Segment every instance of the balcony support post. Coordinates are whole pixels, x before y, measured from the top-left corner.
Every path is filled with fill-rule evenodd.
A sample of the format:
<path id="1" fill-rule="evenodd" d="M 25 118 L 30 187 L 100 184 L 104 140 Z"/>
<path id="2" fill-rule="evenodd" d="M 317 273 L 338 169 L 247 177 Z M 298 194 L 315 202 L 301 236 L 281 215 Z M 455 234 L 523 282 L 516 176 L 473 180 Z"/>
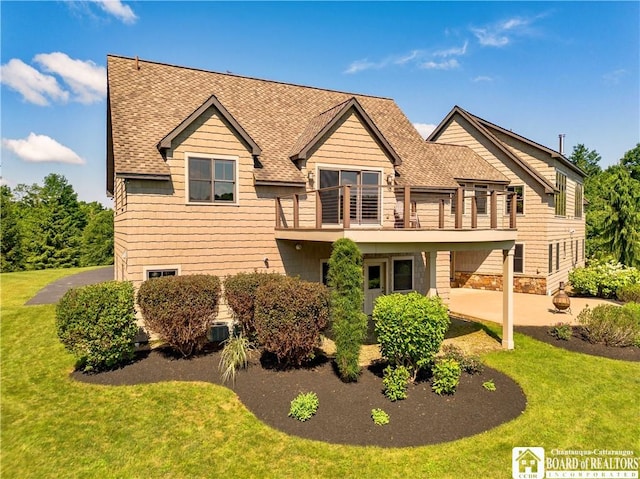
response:
<path id="1" fill-rule="evenodd" d="M 490 221 L 490 228 L 493 229 L 497 229 L 497 192 L 493 189 L 490 194 L 491 209 L 490 216 L 491 214 Z"/>
<path id="2" fill-rule="evenodd" d="M 458 187 L 456 192 L 455 199 L 456 204 L 455 217 L 455 229 L 462 229 L 462 212 L 464 205 L 464 190 L 462 187 Z"/>
<path id="3" fill-rule="evenodd" d="M 350 193 L 351 189 L 350 185 L 345 185 L 343 188 L 343 229 L 350 229 L 350 203 L 351 197 Z"/>
<path id="4" fill-rule="evenodd" d="M 299 194 L 294 194 L 293 199 L 293 214 L 294 228 L 297 229 L 299 228 Z"/>
<path id="5" fill-rule="evenodd" d="M 471 227 L 474 229 L 478 228 L 477 227 L 477 213 L 478 215 L 477 208 L 477 197 L 474 191 L 474 195 L 472 198 L 472 208 Z"/>
<path id="6" fill-rule="evenodd" d="M 444 199 L 440 199 L 439 206 L 439 221 L 438 226 L 439 224 L 439 229 L 444 229 L 444 219 L 445 201 Z"/>
<path id="7" fill-rule="evenodd" d="M 316 216 L 315 221 L 316 225 L 316 229 L 321 229 L 322 225 L 322 202 L 321 195 L 319 190 L 315 190 L 316 210 Z"/>
<path id="8" fill-rule="evenodd" d="M 516 220 L 517 196 L 514 192 L 510 197 L 509 199 L 510 203 L 510 223 L 509 227 L 512 229 L 516 229 Z"/>

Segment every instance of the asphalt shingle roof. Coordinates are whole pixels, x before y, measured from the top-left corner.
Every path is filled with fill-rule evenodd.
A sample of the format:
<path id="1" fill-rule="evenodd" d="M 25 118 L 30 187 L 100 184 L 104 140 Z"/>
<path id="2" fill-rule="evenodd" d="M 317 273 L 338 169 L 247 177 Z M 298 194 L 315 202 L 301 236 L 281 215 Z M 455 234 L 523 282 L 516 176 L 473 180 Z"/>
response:
<path id="1" fill-rule="evenodd" d="M 254 170 L 256 181 L 305 183 L 305 179 L 289 156 L 304 147 L 333 117 L 345 102 L 354 97 L 402 161 L 398 168 L 397 183 L 445 188 L 457 186 L 456 177 L 484 179 L 491 181 L 506 181 L 505 177 L 469 148 L 426 143 L 394 101 L 390 99 L 295 85 L 194 69 L 110 55 L 107 60 L 108 70 L 109 106 L 113 143 L 114 174 L 169 175 L 169 169 L 157 147 L 158 143 L 214 95 L 223 106 L 260 148 L 259 162 L 263 166 Z"/>

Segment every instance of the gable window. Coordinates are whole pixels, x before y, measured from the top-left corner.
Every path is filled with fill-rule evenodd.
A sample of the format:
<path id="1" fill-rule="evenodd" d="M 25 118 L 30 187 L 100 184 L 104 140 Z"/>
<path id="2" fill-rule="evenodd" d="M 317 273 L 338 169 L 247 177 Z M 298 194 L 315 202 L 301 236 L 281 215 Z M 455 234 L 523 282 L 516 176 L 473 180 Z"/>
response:
<path id="1" fill-rule="evenodd" d="M 514 273 L 524 273 L 524 244 L 515 244 L 514 263 Z"/>
<path id="2" fill-rule="evenodd" d="M 233 157 L 220 157 L 188 156 L 188 201 L 195 203 L 210 203 L 233 204 L 237 203 L 237 188 L 236 175 L 237 159 Z"/>
<path id="3" fill-rule="evenodd" d="M 558 191 L 555 195 L 555 216 L 566 216 L 566 186 L 567 176 L 559 171 L 556 171 L 556 187 Z"/>
<path id="4" fill-rule="evenodd" d="M 575 218 L 582 218 L 583 214 L 583 185 L 578 183 L 577 183 L 575 187 L 575 215 L 574 213 Z"/>
<path id="5" fill-rule="evenodd" d="M 414 257 L 401 257 L 399 258 L 393 258 L 392 264 L 393 272 L 393 282 L 392 289 L 397 292 L 404 291 L 410 291 L 414 289 L 413 284 Z"/>
<path id="6" fill-rule="evenodd" d="M 343 221 L 344 189 L 337 187 L 351 185 L 349 200 L 350 212 L 350 220 L 357 224 L 380 224 L 380 171 L 351 170 L 319 168 L 319 189 L 329 189 L 320 192 L 322 204 L 322 224 L 338 224 Z"/>
<path id="7" fill-rule="evenodd" d="M 508 186 L 507 191 L 515 194 L 516 198 L 516 214 L 524 214 L 524 186 L 520 185 L 515 186 Z M 511 213 L 511 202 L 510 200 L 511 196 L 507 194 L 506 207 L 505 211 L 507 215 Z"/>
<path id="8" fill-rule="evenodd" d="M 488 185 L 475 185 L 475 194 L 476 198 L 477 214 L 483 215 L 487 214 L 487 193 Z"/>

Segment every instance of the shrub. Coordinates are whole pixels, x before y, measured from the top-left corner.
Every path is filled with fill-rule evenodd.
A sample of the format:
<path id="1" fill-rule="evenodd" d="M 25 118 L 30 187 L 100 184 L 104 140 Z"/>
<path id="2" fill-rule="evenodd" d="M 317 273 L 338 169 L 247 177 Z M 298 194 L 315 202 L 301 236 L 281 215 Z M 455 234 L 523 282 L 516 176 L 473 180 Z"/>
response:
<path id="1" fill-rule="evenodd" d="M 415 380 L 420 369 L 428 367 L 432 362 L 441 345 L 450 322 L 446 308 L 438 297 L 426 297 L 416 292 L 405 294 L 393 294 L 379 297 L 376 301 L 373 313 L 373 318 L 382 356 L 395 366 L 405 366 L 411 371 Z"/>
<path id="2" fill-rule="evenodd" d="M 599 343 L 611 346 L 623 347 L 627 346 L 636 345 L 640 342 L 640 307 L 635 303 L 629 303 L 622 307 L 611 305 L 599 305 L 592 309 L 587 307 L 579 314 L 577 320 L 582 325 L 585 336 L 591 343 Z"/>
<path id="3" fill-rule="evenodd" d="M 496 391 L 496 387 L 494 381 L 492 380 L 487 381 L 482 383 L 483 388 L 487 390 L 488 391 L 492 391 L 490 392 Z"/>
<path id="4" fill-rule="evenodd" d="M 471 375 L 479 373 L 484 369 L 483 363 L 478 355 L 466 355 L 463 350 L 457 346 L 450 344 L 442 347 L 443 357 L 445 359 L 452 359 L 456 361 L 464 372 Z"/>
<path id="5" fill-rule="evenodd" d="M 548 333 L 555 338 L 559 340 L 563 340 L 568 341 L 572 337 L 573 331 L 572 327 L 569 323 L 565 323 L 559 322 L 548 330 Z"/>
<path id="6" fill-rule="evenodd" d="M 333 245 L 332 253 L 329 261 L 328 284 L 331 289 L 331 308 L 332 330 L 336 347 L 336 363 L 341 378 L 345 381 L 356 381 L 360 372 L 359 357 L 361 347 L 367 331 L 367 317 L 362 311 L 362 305 L 364 300 L 363 285 L 362 256 L 356 244 L 351 240 L 344 238 L 336 241 Z"/>
<path id="7" fill-rule="evenodd" d="M 210 275 L 188 275 L 184 276 L 170 276 L 151 279 L 143 282 L 139 289 L 137 299 L 142 312 L 145 324 L 149 329 L 158 334 L 163 341 L 186 357 L 198 352 L 206 342 L 206 334 L 211 321 L 216 317 L 218 309 L 220 292 L 220 282 L 218 277 Z"/>
<path id="8" fill-rule="evenodd" d="M 607 262 L 596 260 L 592 260 L 587 267 L 574 269 L 569 274 L 569 279 L 574 293 L 581 295 L 592 296 L 606 298 L 614 298 L 617 291 L 626 286 L 640 283 L 640 270 L 617 263 L 611 261 Z"/>
<path id="9" fill-rule="evenodd" d="M 224 296 L 227 304 L 231 310 L 235 320 L 240 324 L 244 335 L 250 340 L 254 340 L 256 335 L 254 322 L 255 300 L 257 289 L 262 285 L 270 281 L 278 281 L 282 276 L 278 274 L 272 273 L 252 272 L 254 273 L 239 273 L 235 275 L 227 277 L 224 281 Z"/>
<path id="10" fill-rule="evenodd" d="M 371 412 L 371 416 L 375 425 L 385 425 L 389 423 L 389 415 L 383 410 L 379 408 L 374 408 Z"/>
<path id="11" fill-rule="evenodd" d="M 313 357 L 314 350 L 320 343 L 320 332 L 327 327 L 329 316 L 329 292 L 323 284 L 303 281 L 298 278 L 284 277 L 280 281 L 266 283 L 258 288 L 256 296 L 255 319 L 255 324 L 258 340 L 265 350 L 275 354 L 279 363 L 287 366 L 292 364 L 299 365 Z"/>
<path id="12" fill-rule="evenodd" d="M 225 340 L 223 349 L 220 356 L 219 368 L 222 374 L 222 380 L 225 384 L 230 378 L 234 383 L 237 369 L 242 369 L 247 367 L 250 354 L 253 348 L 248 338 L 242 335 L 236 336 L 235 335 Z"/>
<path id="13" fill-rule="evenodd" d="M 640 283 L 623 286 L 619 289 L 616 294 L 619 300 L 626 303 L 631 302 L 640 303 Z"/>
<path id="14" fill-rule="evenodd" d="M 389 400 L 394 401 L 406 399 L 407 395 L 407 386 L 410 378 L 410 374 L 406 367 L 402 366 L 398 366 L 394 368 L 387 366 L 383 372 L 383 376 L 384 394 Z"/>
<path id="15" fill-rule="evenodd" d="M 88 371 L 100 370 L 113 368 L 132 359 L 134 352 L 134 340 L 138 330 L 135 319 L 134 292 L 132 283 L 111 281 L 69 290 L 61 299 L 56 308 L 56 321 L 57 335 L 67 350 L 75 356 L 81 369 Z"/>
<path id="16" fill-rule="evenodd" d="M 319 404 L 318 396 L 312 392 L 308 393 L 301 393 L 295 398 L 291 402 L 290 410 L 288 416 L 303 422 L 311 418 L 317 411 Z"/>
<path id="17" fill-rule="evenodd" d="M 455 392 L 461 376 L 461 369 L 459 364 L 455 360 L 449 359 L 442 359 L 437 361 L 432 370 L 433 374 L 432 387 L 433 391 L 440 395 L 445 394 L 452 394 Z"/>

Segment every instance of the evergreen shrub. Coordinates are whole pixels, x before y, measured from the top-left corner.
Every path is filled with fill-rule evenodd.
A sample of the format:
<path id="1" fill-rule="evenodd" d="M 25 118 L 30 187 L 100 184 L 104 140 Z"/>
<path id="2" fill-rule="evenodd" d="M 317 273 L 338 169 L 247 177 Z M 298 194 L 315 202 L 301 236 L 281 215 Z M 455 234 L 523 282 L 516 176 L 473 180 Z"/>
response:
<path id="1" fill-rule="evenodd" d="M 256 334 L 254 322 L 255 304 L 255 300 L 257 291 L 260 286 L 270 281 L 276 281 L 283 277 L 281 274 L 259 272 L 247 273 L 242 272 L 235 275 L 227 277 L 224 281 L 224 296 L 227 304 L 231 310 L 235 320 L 240 324 L 244 335 L 251 340 L 255 339 Z"/>
<path id="2" fill-rule="evenodd" d="M 220 282 L 218 276 L 208 275 L 186 275 L 184 276 L 169 276 L 150 279 L 142 283 L 138 292 L 137 299 L 147 328 L 158 334 L 167 345 L 181 353 L 185 358 L 201 350 L 207 341 L 206 336 L 208 328 L 217 315 L 220 295 Z"/>
<path id="3" fill-rule="evenodd" d="M 404 366 L 412 372 L 414 381 L 421 369 L 427 368 L 431 365 L 436 354 L 439 350 L 450 322 L 447 309 L 439 297 L 426 297 L 416 292 L 401 294 L 397 293 L 379 297 L 376 301 L 373 313 L 375 328 L 382 356 L 393 366 Z"/>
<path id="4" fill-rule="evenodd" d="M 134 291 L 131 283 L 111 281 L 78 288 L 72 288 L 61 298 L 56 308 L 56 327 L 58 337 L 67 350 L 76 357 L 79 368 L 89 372 L 115 368 L 133 359 L 135 337 L 138 331 L 135 318 L 134 299 Z"/>
<path id="5" fill-rule="evenodd" d="M 329 319 L 329 293 L 325 285 L 305 281 L 291 277 L 283 277 L 277 281 L 268 282 L 257 289 L 255 311 L 255 325 L 258 341 L 266 351 L 274 353 L 282 366 L 299 365 L 313 357 L 315 348 L 320 345 L 320 333 L 327 327 Z"/>
<path id="6" fill-rule="evenodd" d="M 331 325 L 336 348 L 336 363 L 341 379 L 345 381 L 356 381 L 360 373 L 359 356 L 362 344 L 366 335 L 368 318 L 362 311 L 362 307 L 364 299 L 363 286 L 362 253 L 351 239 L 338 239 L 333 245 L 332 253 L 329 261 L 328 282 L 331 293 Z"/>

